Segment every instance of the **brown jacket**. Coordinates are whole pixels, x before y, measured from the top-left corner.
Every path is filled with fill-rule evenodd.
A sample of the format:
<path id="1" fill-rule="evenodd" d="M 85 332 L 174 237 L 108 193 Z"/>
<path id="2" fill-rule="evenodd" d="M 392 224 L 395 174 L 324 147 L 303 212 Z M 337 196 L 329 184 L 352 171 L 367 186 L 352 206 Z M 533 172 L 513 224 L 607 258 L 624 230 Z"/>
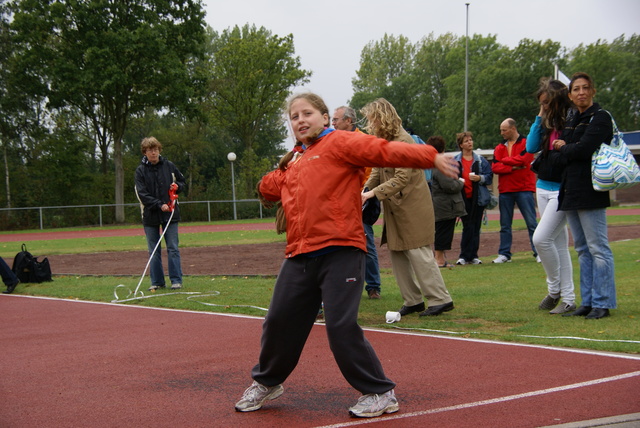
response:
<path id="1" fill-rule="evenodd" d="M 387 243 L 389 249 L 395 251 L 401 251 L 413 249 L 433 244 L 435 232 L 435 220 L 432 199 L 428 185 L 423 170 L 406 168 L 374 168 L 365 186 L 373 190 L 377 198 L 383 202 L 384 223 L 381 244 Z M 402 129 L 393 139 L 411 144 L 416 144 L 409 134 Z"/>

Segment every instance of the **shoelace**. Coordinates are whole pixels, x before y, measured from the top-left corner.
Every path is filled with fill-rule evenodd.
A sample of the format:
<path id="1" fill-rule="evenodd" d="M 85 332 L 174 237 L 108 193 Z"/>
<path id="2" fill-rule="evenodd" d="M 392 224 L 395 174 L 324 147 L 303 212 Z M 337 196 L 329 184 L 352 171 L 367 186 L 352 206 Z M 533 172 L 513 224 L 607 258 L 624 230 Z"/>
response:
<path id="1" fill-rule="evenodd" d="M 245 399 L 253 401 L 259 394 L 260 393 L 266 393 L 268 390 L 268 388 L 260 384 L 256 383 L 245 390 L 243 397 Z"/>

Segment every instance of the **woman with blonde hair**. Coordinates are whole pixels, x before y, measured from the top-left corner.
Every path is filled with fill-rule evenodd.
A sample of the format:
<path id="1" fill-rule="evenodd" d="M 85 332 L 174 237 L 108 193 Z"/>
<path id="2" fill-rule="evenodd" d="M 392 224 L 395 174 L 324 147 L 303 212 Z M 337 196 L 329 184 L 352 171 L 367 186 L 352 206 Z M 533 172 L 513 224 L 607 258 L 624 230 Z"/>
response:
<path id="1" fill-rule="evenodd" d="M 423 170 L 412 168 L 400 168 L 387 167 L 373 169 L 370 177 L 365 186 L 372 190 L 363 193 L 363 200 L 375 197 L 383 202 L 384 221 L 381 244 L 387 244 L 390 252 L 393 272 L 405 304 L 399 311 L 402 316 L 417 312 L 422 316 L 436 316 L 454 308 L 452 299 L 445 285 L 432 249 L 435 237 L 435 217 L 431 195 Z M 386 99 L 380 98 L 366 105 L 362 110 L 367 122 L 367 131 L 381 138 L 407 143 L 411 145 L 415 144 L 414 139 L 402 128 L 402 122 L 395 109 Z M 428 300 L 428 309 L 424 306 L 423 295 Z"/>

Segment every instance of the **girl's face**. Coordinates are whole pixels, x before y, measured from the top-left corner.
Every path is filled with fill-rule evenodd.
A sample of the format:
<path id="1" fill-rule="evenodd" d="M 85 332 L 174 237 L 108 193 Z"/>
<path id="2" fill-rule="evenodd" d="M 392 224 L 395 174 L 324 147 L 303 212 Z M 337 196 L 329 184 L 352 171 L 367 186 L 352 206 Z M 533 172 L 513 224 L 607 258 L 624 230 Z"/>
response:
<path id="1" fill-rule="evenodd" d="M 569 96 L 571 100 L 581 113 L 588 109 L 593 103 L 593 98 L 595 94 L 595 89 L 591 87 L 591 86 L 587 80 L 582 78 L 574 80 Z"/>
<path id="2" fill-rule="evenodd" d="M 322 113 L 304 98 L 298 98 L 290 105 L 289 116 L 292 129 L 297 140 L 307 144 L 313 141 L 324 129 L 329 123 L 329 115 L 326 113 Z"/>
<path id="3" fill-rule="evenodd" d="M 547 93 L 543 93 L 539 96 L 538 100 L 542 110 L 546 112 L 548 109 L 550 101 L 548 96 Z"/>

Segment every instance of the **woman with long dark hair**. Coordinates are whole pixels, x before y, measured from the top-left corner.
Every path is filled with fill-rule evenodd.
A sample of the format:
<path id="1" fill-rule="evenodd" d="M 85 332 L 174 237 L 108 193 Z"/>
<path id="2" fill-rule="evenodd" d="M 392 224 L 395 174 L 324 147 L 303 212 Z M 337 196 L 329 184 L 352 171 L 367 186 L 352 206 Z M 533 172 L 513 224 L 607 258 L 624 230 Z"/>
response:
<path id="1" fill-rule="evenodd" d="M 569 87 L 569 97 L 576 108 L 578 112 L 567 121 L 560 139 L 553 142 L 554 149 L 560 151 L 566 159 L 567 164 L 564 170 L 559 197 L 559 210 L 565 211 L 572 233 L 580 267 L 581 306 L 575 311 L 564 316 L 583 316 L 587 319 L 599 319 L 610 315 L 609 310 L 617 308 L 613 254 L 608 243 L 606 209 L 610 204 L 609 192 L 595 191 L 592 184 L 591 169 L 591 159 L 602 143 L 611 141 L 613 134 L 612 118 L 610 114 L 593 101 L 596 91 L 592 78 L 588 74 L 580 72 L 573 75 Z"/>
<path id="2" fill-rule="evenodd" d="M 533 241 L 546 274 L 548 294 L 538 306 L 543 310 L 549 310 L 551 314 L 562 314 L 576 309 L 573 276 L 573 268 L 568 246 L 569 241 L 566 215 L 565 211 L 558 211 L 558 199 L 564 165 L 564 156 L 553 148 L 552 142 L 557 140 L 565 126 L 567 115 L 571 107 L 567 86 L 558 80 L 542 78 L 537 93 L 540 109 L 527 137 L 526 148 L 529 153 L 541 152 L 534 163 L 538 176 L 536 186 L 537 203 L 541 218 L 533 236 Z M 562 304 L 558 305 L 562 297 Z"/>

